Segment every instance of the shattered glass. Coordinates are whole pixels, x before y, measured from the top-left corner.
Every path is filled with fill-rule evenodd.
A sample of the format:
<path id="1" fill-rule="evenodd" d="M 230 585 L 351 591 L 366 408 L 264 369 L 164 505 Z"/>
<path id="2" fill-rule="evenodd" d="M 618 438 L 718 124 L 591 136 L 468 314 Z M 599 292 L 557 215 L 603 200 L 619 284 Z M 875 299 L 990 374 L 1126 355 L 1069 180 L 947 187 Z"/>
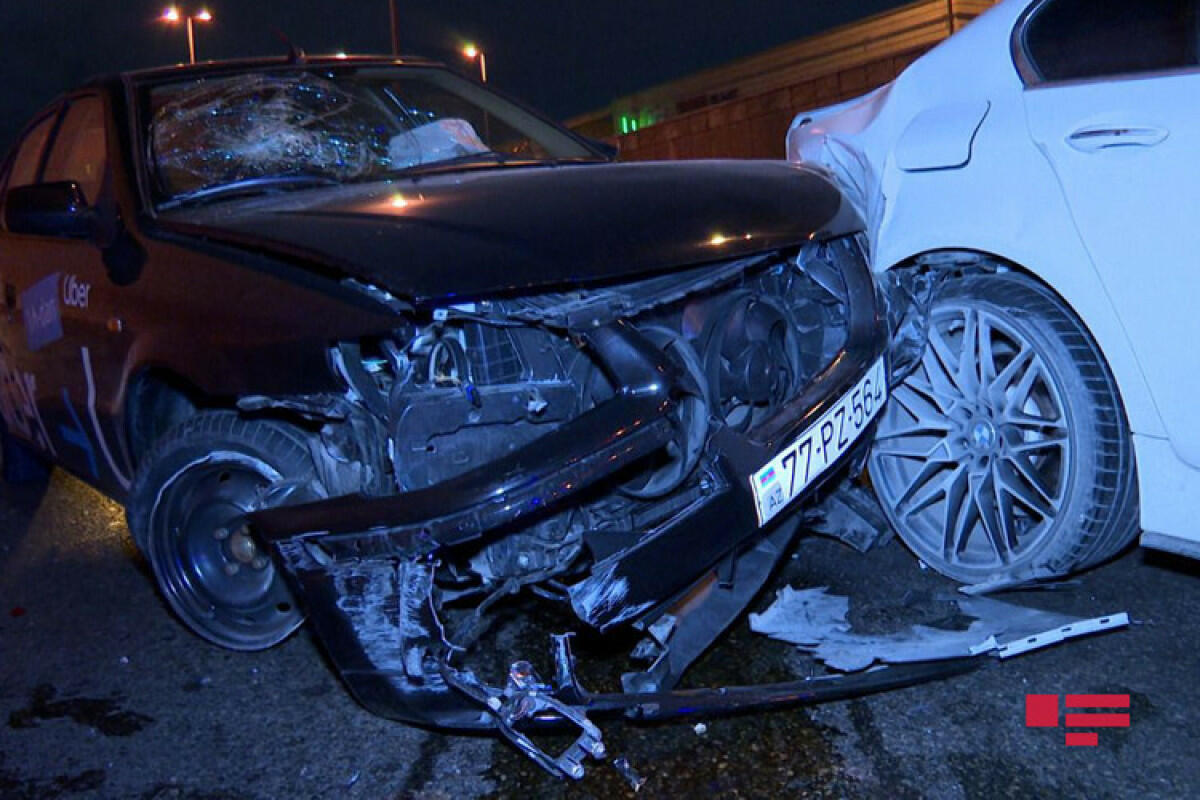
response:
<path id="1" fill-rule="evenodd" d="M 202 79 L 183 90 L 156 109 L 150 128 L 152 157 L 162 190 L 171 196 L 253 178 L 288 175 L 320 175 L 339 180 L 361 177 L 390 166 L 389 141 L 399 130 L 398 120 L 383 109 L 331 80 L 307 73 L 284 74 L 254 73 L 221 79 Z"/>
<path id="2" fill-rule="evenodd" d="M 495 166 L 514 160 L 595 160 L 597 155 L 561 131 L 508 102 L 441 69 L 409 68 L 357 70 L 301 67 L 252 71 L 233 76 L 207 76 L 153 86 L 147 95 L 147 163 L 158 194 L 168 200 L 208 197 L 232 190 L 250 190 L 380 179 L 424 165 L 479 159 Z"/>

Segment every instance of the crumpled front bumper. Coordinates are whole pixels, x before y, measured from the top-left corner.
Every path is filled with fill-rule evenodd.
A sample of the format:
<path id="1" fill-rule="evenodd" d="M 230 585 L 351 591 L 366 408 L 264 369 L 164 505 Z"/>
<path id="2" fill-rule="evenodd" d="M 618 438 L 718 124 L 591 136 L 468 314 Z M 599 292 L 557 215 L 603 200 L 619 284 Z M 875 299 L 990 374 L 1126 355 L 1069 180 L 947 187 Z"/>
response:
<path id="1" fill-rule="evenodd" d="M 348 496 L 255 512 L 250 520 L 260 538 L 271 544 L 302 595 L 311 621 L 348 686 L 362 704 L 377 714 L 405 721 L 454 728 L 494 728 L 488 711 L 447 685 L 428 655 L 446 649 L 440 625 L 429 598 L 433 559 L 439 551 L 489 536 L 498 536 L 538 514 L 565 506 L 577 493 L 664 447 L 675 435 L 670 412 L 689 377 L 633 325 L 621 321 L 586 332 L 582 338 L 619 387 L 613 397 L 512 454 L 430 488 L 384 497 Z M 745 434 L 722 428 L 711 437 L 702 489 L 666 521 L 640 535 L 634 544 L 596 562 L 589 577 L 570 588 L 572 606 L 580 618 L 600 631 L 637 620 L 683 594 L 717 564 L 780 523 L 759 527 L 749 478 L 850 390 L 886 350 L 887 326 L 875 283 L 865 266 L 844 271 L 848 310 L 846 342 L 827 367 L 772 417 Z M 868 444 L 869 430 L 856 447 Z M 842 460 L 856 456 L 855 447 Z"/>

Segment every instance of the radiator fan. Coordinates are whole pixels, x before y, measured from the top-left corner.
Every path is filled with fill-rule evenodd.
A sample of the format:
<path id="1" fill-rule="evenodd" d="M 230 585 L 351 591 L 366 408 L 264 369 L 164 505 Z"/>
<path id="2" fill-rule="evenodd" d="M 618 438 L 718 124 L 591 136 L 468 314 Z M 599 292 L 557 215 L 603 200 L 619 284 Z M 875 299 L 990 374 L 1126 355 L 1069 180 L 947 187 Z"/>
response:
<path id="1" fill-rule="evenodd" d="M 773 414 L 795 391 L 801 363 L 796 334 L 790 319 L 778 305 L 746 290 L 733 295 L 717 314 L 712 315 L 702 338 L 705 367 L 716 414 L 731 428 L 740 432 L 748 430 Z"/>

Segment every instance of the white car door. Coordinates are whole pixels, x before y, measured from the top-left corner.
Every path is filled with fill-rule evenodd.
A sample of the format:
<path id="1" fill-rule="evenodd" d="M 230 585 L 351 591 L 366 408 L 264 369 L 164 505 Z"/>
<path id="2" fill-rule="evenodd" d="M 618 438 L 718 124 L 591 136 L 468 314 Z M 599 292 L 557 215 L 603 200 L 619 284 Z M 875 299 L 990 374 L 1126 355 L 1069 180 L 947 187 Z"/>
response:
<path id="1" fill-rule="evenodd" d="M 1026 85 L 1025 98 L 1030 134 L 1057 174 L 1081 236 L 1128 333 L 1177 454 L 1190 464 L 1200 468 L 1200 415 L 1195 414 L 1196 376 L 1200 374 L 1200 74 L 1197 64 L 1200 0 L 1139 0 L 1135 2 L 1097 2 L 1093 0 L 1046 0 L 1035 6 L 1017 32 L 1014 51 Z"/>

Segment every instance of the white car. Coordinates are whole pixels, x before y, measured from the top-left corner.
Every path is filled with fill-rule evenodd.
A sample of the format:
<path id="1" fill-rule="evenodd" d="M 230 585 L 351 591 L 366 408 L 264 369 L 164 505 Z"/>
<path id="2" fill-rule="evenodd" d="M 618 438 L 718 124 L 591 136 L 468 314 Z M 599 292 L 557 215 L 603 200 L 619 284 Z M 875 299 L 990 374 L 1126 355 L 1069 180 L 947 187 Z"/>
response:
<path id="1" fill-rule="evenodd" d="M 854 102 L 797 116 L 788 134 L 788 158 L 833 170 L 867 221 L 873 267 L 884 284 L 917 297 L 899 336 L 928 332 L 928 343 L 885 411 L 869 466 L 873 485 L 894 526 L 921 560 L 948 575 L 971 583 L 1017 582 L 1081 569 L 1115 555 L 1141 531 L 1142 545 L 1200 557 L 1200 418 L 1195 403 L 1200 372 L 1200 68 L 1200 1 L 1005 0 L 909 67 L 894 82 Z M 932 285 L 932 304 L 919 302 Z"/>

